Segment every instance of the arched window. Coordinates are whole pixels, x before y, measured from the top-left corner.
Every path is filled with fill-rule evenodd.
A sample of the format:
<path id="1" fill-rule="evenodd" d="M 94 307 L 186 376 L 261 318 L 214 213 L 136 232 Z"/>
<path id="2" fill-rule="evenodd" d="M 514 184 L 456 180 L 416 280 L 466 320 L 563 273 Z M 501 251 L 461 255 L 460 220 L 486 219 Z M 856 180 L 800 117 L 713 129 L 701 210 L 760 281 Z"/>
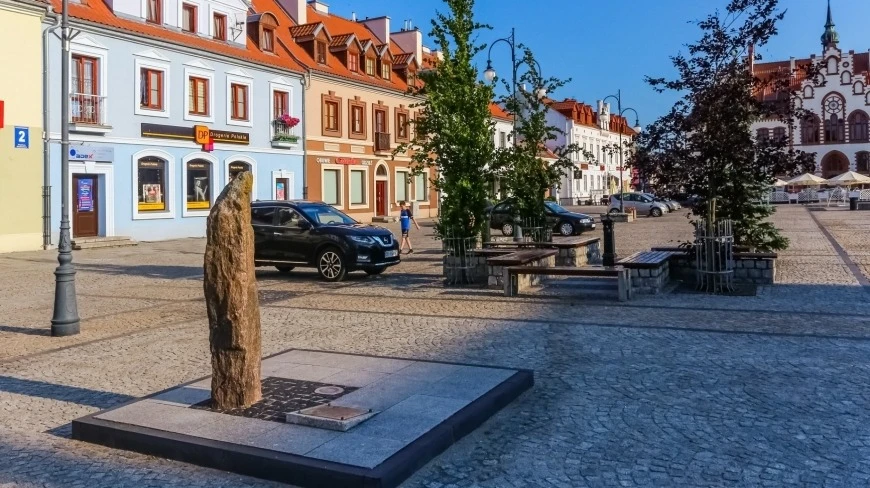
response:
<path id="1" fill-rule="evenodd" d="M 819 138 L 820 122 L 818 117 L 814 115 L 810 115 L 801 122 L 801 139 L 803 144 L 819 144 Z"/>
<path id="2" fill-rule="evenodd" d="M 803 92 L 804 99 L 805 98 L 812 98 L 814 94 L 814 89 L 810 86 L 805 86 Z"/>
<path id="3" fill-rule="evenodd" d="M 167 208 L 165 196 L 167 192 L 167 161 L 161 158 L 154 156 L 146 156 L 141 158 L 137 162 L 137 188 L 138 192 L 137 205 L 137 209 L 139 213 L 152 212 L 167 212 Z"/>
<path id="4" fill-rule="evenodd" d="M 838 151 L 832 151 L 823 157 L 821 164 L 822 174 L 822 178 L 829 179 L 849 171 L 849 161 L 845 154 Z"/>
<path id="5" fill-rule="evenodd" d="M 381 176 L 385 177 L 388 176 L 386 166 L 382 165 L 378 165 L 376 172 L 376 176 Z"/>
<path id="6" fill-rule="evenodd" d="M 828 58 L 827 63 L 827 74 L 836 74 L 838 70 L 838 62 L 836 58 L 832 56 L 832 57 Z"/>
<path id="7" fill-rule="evenodd" d="M 831 114 L 825 121 L 825 143 L 840 143 L 845 142 L 845 124 L 843 119 L 836 114 Z"/>
<path id="8" fill-rule="evenodd" d="M 848 71 L 844 71 L 841 75 L 841 83 L 844 84 L 850 84 L 852 80 L 851 73 Z"/>
<path id="9" fill-rule="evenodd" d="M 868 123 L 870 123 L 870 118 L 864 111 L 855 111 L 849 116 L 850 136 L 850 140 L 853 142 L 868 142 L 870 139 L 870 132 L 868 132 Z"/>
<path id="10" fill-rule="evenodd" d="M 856 154 L 856 171 L 862 173 L 870 173 L 870 152 L 866 151 L 861 151 Z"/>
<path id="11" fill-rule="evenodd" d="M 863 94 L 865 86 L 863 82 L 859 80 L 854 83 L 853 88 L 853 94 Z"/>
<path id="12" fill-rule="evenodd" d="M 252 171 L 250 163 L 240 161 L 236 161 L 230 163 L 228 167 L 229 179 L 231 181 L 240 173 L 244 171 Z"/>
<path id="13" fill-rule="evenodd" d="M 770 129 L 766 128 L 761 128 L 756 131 L 756 138 L 758 142 L 768 141 L 770 138 Z"/>

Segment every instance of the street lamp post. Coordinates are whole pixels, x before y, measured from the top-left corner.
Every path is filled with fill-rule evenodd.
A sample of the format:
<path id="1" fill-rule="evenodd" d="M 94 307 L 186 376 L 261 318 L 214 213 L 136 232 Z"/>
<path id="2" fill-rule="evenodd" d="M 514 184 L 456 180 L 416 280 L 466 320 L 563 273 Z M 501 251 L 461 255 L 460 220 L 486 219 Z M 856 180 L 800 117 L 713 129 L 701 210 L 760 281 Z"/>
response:
<path id="1" fill-rule="evenodd" d="M 620 199 L 620 213 L 624 213 L 624 200 L 623 196 L 624 190 L 624 154 L 622 145 L 623 139 L 623 134 L 621 129 L 619 135 L 619 143 L 620 165 L 619 177 L 620 183 Z M 617 111 L 619 116 L 624 118 L 624 113 L 629 111 L 633 112 L 636 118 L 635 129 L 638 133 L 640 130 L 639 116 L 636 110 L 630 107 L 622 108 L 621 97 L 621 90 L 618 90 L 616 95 L 612 95 L 605 97 L 604 102 L 611 98 L 615 99 L 617 103 Z"/>
<path id="2" fill-rule="evenodd" d="M 70 43 L 73 36 L 69 25 L 68 12 L 68 0 L 62 0 L 61 40 L 62 46 L 62 62 L 61 155 L 62 160 L 61 176 L 62 180 L 60 232 L 58 250 L 58 260 L 59 264 L 54 273 L 56 277 L 53 316 L 51 323 L 51 336 L 66 336 L 78 334 L 80 330 L 80 320 L 77 309 L 77 301 L 75 287 L 76 270 L 72 262 L 72 251 L 68 203 L 70 199 L 69 162 L 70 65 Z"/>

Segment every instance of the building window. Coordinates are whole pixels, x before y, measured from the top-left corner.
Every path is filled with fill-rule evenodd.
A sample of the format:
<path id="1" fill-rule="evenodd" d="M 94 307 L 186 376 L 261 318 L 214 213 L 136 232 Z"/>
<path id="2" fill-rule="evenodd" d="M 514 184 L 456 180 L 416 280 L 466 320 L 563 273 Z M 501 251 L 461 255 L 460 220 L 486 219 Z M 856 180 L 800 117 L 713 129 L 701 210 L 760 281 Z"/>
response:
<path id="1" fill-rule="evenodd" d="M 348 53 L 348 69 L 352 72 L 356 73 L 359 69 L 359 55 L 355 53 Z"/>
<path id="2" fill-rule="evenodd" d="M 374 113 L 375 117 L 375 133 L 387 133 L 386 120 L 386 110 L 375 109 Z"/>
<path id="3" fill-rule="evenodd" d="M 362 105 L 351 105 L 351 135 L 365 136 L 365 107 Z"/>
<path id="4" fill-rule="evenodd" d="M 270 28 L 263 27 L 262 31 L 261 40 L 260 46 L 263 51 L 270 52 L 274 53 L 274 29 Z"/>
<path id="5" fill-rule="evenodd" d="M 502 148 L 506 148 L 507 146 L 507 136 L 506 132 L 500 130 L 499 135 L 499 147 Z"/>
<path id="6" fill-rule="evenodd" d="M 405 112 L 397 112 L 396 119 L 396 139 L 405 141 L 408 140 L 408 114 Z"/>
<path id="7" fill-rule="evenodd" d="M 870 152 L 865 151 L 861 151 L 856 154 L 856 171 L 862 173 L 870 173 Z"/>
<path id="8" fill-rule="evenodd" d="M 382 62 L 381 65 L 381 77 L 386 80 L 389 80 L 391 77 L 391 64 L 387 62 Z"/>
<path id="9" fill-rule="evenodd" d="M 204 78 L 194 77 L 189 77 L 189 114 L 194 115 L 206 116 L 209 114 L 208 99 L 209 80 Z"/>
<path id="10" fill-rule="evenodd" d="M 427 201 L 428 185 L 427 176 L 424 172 L 419 174 L 415 175 L 415 200 L 420 202 Z"/>
<path id="11" fill-rule="evenodd" d="M 765 142 L 769 140 L 770 138 L 770 130 L 766 128 L 761 128 L 757 130 L 756 134 L 756 138 L 758 142 Z"/>
<path id="12" fill-rule="evenodd" d="M 214 28 L 213 37 L 214 39 L 224 41 L 227 39 L 227 15 L 215 13 L 213 17 L 213 30 Z"/>
<path id="13" fill-rule="evenodd" d="M 338 102 L 332 101 L 327 101 L 324 105 L 324 130 L 330 132 L 339 132 L 339 115 L 338 117 L 339 106 Z"/>
<path id="14" fill-rule="evenodd" d="M 150 23 L 162 24 L 162 0 L 146 0 L 146 21 Z"/>
<path id="15" fill-rule="evenodd" d="M 166 168 L 167 164 L 165 160 L 154 157 L 144 157 L 137 162 L 137 177 L 138 199 L 137 206 L 139 212 L 163 212 L 167 211 L 165 199 L 167 180 Z"/>
<path id="16" fill-rule="evenodd" d="M 365 64 L 366 74 L 370 76 L 375 76 L 375 59 L 370 57 L 366 57 Z"/>
<path id="17" fill-rule="evenodd" d="M 327 47 L 325 42 L 321 41 L 315 41 L 315 54 L 316 54 L 315 58 L 318 63 L 322 64 L 326 64 L 326 49 Z"/>
<path id="18" fill-rule="evenodd" d="M 825 120 L 825 143 L 838 143 L 845 142 L 845 127 L 844 120 L 836 114 L 831 114 L 829 118 Z"/>
<path id="19" fill-rule="evenodd" d="M 417 83 L 417 80 L 416 73 L 411 71 L 408 71 L 407 80 L 407 84 L 411 87 L 415 87 Z"/>
<path id="20" fill-rule="evenodd" d="M 365 180 L 366 172 L 362 170 L 350 170 L 350 205 L 362 205 L 366 204 L 366 189 Z"/>
<path id="21" fill-rule="evenodd" d="M 408 191 L 409 181 L 408 172 L 404 171 L 398 171 L 396 174 L 396 189 L 395 193 L 396 201 L 399 202 L 408 200 Z"/>
<path id="22" fill-rule="evenodd" d="M 234 83 L 231 86 L 231 118 L 235 120 L 241 120 L 246 121 L 249 119 L 248 112 L 248 86 Z"/>
<path id="23" fill-rule="evenodd" d="M 182 4 L 182 23 L 181 27 L 183 31 L 194 33 L 197 31 L 196 20 L 197 22 L 197 7 L 193 5 L 187 4 Z"/>
<path id="24" fill-rule="evenodd" d="M 242 161 L 236 161 L 228 164 L 228 180 L 231 181 L 237 176 L 241 173 L 246 171 L 251 172 L 253 176 L 252 168 L 250 164 Z"/>
<path id="25" fill-rule="evenodd" d="M 186 200 L 186 210 L 206 210 L 210 208 L 211 202 L 212 180 L 211 162 L 200 160 L 195 160 L 187 163 Z"/>
<path id="26" fill-rule="evenodd" d="M 102 98 L 99 94 L 99 60 L 95 58 L 77 55 L 72 55 L 71 118 L 72 122 L 98 125 L 102 123 Z"/>
<path id="27" fill-rule="evenodd" d="M 284 115 L 289 115 L 290 110 L 289 105 L 289 93 L 285 91 L 273 91 L 273 115 L 275 119 Z"/>
<path id="28" fill-rule="evenodd" d="M 142 68 L 140 72 L 140 87 L 141 91 L 140 100 L 140 107 L 153 110 L 163 110 L 163 71 L 147 68 Z"/>
<path id="29" fill-rule="evenodd" d="M 850 138 L 851 142 L 868 142 L 870 139 L 868 132 L 868 122 L 870 122 L 866 113 L 862 111 L 858 111 L 852 113 L 849 119 L 850 131 Z"/>
<path id="30" fill-rule="evenodd" d="M 819 144 L 819 137 L 820 123 L 818 117 L 814 115 L 810 115 L 802 121 L 801 128 L 802 144 Z"/>
<path id="31" fill-rule="evenodd" d="M 784 127 L 778 127 L 773 130 L 773 137 L 775 142 L 779 143 L 787 141 L 786 130 Z"/>
<path id="32" fill-rule="evenodd" d="M 337 169 L 323 169 L 323 202 L 332 205 L 340 205 L 340 184 L 341 172 Z"/>

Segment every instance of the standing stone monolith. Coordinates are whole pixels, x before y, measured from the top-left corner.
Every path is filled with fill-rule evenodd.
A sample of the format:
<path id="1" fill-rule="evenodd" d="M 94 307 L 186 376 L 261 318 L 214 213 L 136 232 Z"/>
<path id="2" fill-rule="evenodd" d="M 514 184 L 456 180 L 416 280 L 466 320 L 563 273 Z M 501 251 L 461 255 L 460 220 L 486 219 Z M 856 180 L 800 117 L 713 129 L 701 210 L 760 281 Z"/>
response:
<path id="1" fill-rule="evenodd" d="M 204 287 L 209 323 L 209 337 L 212 360 L 212 372 L 211 391 L 213 408 L 228 409 L 248 406 L 261 399 L 261 329 L 254 259 L 254 237 L 251 222 L 251 198 L 253 178 L 250 172 L 243 172 L 236 176 L 221 193 L 210 212 L 207 222 L 207 241 L 204 262 Z"/>

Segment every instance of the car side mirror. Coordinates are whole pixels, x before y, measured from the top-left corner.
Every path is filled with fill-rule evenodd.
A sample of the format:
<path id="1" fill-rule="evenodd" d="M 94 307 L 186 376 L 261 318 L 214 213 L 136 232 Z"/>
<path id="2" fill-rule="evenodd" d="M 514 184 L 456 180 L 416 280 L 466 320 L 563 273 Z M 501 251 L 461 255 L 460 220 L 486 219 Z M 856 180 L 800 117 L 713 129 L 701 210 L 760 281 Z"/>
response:
<path id="1" fill-rule="evenodd" d="M 311 223 L 306 220 L 300 220 L 298 223 L 298 228 L 302 230 L 308 230 L 312 228 L 312 227 Z"/>

